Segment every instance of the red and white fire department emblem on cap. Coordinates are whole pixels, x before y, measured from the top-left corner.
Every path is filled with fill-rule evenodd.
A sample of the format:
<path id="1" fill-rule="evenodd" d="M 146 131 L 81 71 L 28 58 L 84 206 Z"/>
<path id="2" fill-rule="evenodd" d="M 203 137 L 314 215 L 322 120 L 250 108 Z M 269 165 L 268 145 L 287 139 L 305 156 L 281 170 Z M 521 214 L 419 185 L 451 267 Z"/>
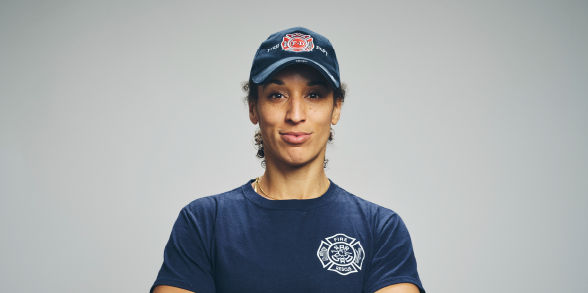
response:
<path id="1" fill-rule="evenodd" d="M 305 35 L 301 33 L 293 33 L 291 34 L 286 34 L 283 38 L 281 45 L 282 49 L 286 51 L 301 52 L 311 52 L 314 48 L 313 38 L 309 35 Z"/>

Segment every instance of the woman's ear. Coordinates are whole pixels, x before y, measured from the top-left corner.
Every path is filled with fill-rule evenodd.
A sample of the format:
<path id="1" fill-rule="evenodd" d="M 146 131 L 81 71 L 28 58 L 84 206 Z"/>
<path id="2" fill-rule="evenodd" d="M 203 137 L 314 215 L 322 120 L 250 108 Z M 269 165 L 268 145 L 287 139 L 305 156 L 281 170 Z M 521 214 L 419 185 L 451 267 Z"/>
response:
<path id="1" fill-rule="evenodd" d="M 340 118 L 342 104 L 342 100 L 340 99 L 336 99 L 334 106 L 334 108 L 332 114 L 332 119 L 331 123 L 332 125 L 336 125 Z"/>
<path id="2" fill-rule="evenodd" d="M 256 103 L 254 102 L 249 102 L 249 116 L 250 120 L 253 124 L 257 124 L 258 122 L 258 116 L 256 107 Z"/>

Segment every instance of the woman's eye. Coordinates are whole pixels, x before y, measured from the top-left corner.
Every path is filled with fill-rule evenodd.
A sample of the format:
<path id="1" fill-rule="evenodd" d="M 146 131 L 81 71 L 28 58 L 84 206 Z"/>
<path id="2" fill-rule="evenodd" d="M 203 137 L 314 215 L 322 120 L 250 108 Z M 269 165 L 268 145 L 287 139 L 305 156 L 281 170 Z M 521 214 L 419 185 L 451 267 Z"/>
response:
<path id="1" fill-rule="evenodd" d="M 316 93 L 311 93 L 307 96 L 310 96 L 308 97 L 312 99 L 316 99 L 320 98 L 320 94 Z"/>
<path id="2" fill-rule="evenodd" d="M 280 93 L 272 93 L 271 95 L 270 93 L 270 98 L 275 99 L 279 99 L 285 97 Z"/>

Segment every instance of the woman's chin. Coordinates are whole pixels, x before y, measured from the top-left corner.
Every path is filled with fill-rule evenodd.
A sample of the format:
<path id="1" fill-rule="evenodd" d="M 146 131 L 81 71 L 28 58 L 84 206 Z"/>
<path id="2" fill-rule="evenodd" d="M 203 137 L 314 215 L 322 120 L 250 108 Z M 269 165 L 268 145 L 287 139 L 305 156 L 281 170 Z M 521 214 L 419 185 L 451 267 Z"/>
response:
<path id="1" fill-rule="evenodd" d="M 316 156 L 312 156 L 308 154 L 289 154 L 285 156 L 284 156 L 281 161 L 287 165 L 293 167 L 302 167 L 311 164 L 316 160 L 318 159 L 318 155 Z"/>

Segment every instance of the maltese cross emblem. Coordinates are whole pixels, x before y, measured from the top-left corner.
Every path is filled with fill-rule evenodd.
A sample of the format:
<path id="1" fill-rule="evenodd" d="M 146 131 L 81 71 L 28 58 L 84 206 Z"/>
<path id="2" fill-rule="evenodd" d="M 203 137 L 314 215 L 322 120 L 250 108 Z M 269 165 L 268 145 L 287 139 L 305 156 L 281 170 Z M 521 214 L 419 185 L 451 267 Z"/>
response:
<path id="1" fill-rule="evenodd" d="M 315 46 L 314 45 L 313 38 L 309 35 L 305 35 L 301 33 L 294 33 L 290 34 L 286 34 L 283 38 L 281 46 L 284 51 L 301 52 L 309 52 L 313 50 Z"/>
<path id="2" fill-rule="evenodd" d="M 363 261 L 365 257 L 365 253 L 362 246 L 359 241 L 342 233 L 338 233 L 321 241 L 320 245 L 317 251 L 317 255 L 323 267 L 330 271 L 333 271 L 341 275 L 346 275 L 357 272 L 361 270 Z"/>

